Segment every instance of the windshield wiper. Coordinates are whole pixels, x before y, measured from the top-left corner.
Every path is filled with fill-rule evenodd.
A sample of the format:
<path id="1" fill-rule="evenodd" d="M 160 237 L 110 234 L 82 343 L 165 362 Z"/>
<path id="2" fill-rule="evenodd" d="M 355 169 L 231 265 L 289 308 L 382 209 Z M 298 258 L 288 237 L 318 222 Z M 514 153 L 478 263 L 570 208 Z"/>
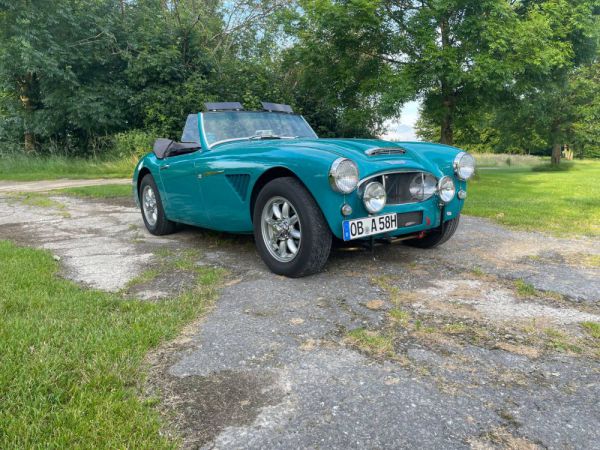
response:
<path id="1" fill-rule="evenodd" d="M 272 139 L 280 139 L 284 138 L 282 136 L 274 135 L 267 135 L 260 134 L 252 136 L 251 136 L 246 139 L 253 140 Z"/>

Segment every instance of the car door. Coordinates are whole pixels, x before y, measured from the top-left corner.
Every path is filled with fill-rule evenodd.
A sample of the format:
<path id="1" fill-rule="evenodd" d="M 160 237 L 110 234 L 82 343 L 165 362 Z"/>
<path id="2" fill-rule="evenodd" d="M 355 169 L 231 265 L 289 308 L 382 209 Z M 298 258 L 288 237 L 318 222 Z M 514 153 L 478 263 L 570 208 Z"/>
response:
<path id="1" fill-rule="evenodd" d="M 186 154 L 167 157 L 159 164 L 160 177 L 167 196 L 165 208 L 168 218 L 175 221 L 193 225 L 205 227 L 209 226 L 209 216 L 204 199 L 199 177 L 203 152 L 200 150 L 195 152 Z"/>

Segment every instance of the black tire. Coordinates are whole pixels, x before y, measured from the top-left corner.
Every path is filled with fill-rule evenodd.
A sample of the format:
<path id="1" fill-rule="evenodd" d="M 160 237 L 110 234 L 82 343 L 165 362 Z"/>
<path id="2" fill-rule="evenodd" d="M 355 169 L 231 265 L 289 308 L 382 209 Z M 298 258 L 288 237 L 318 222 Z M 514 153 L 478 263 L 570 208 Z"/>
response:
<path id="1" fill-rule="evenodd" d="M 438 228 L 430 232 L 420 239 L 412 239 L 404 241 L 404 244 L 415 247 L 422 248 L 433 248 L 443 244 L 451 238 L 457 230 L 461 216 L 458 216 L 444 223 L 443 229 Z"/>
<path id="2" fill-rule="evenodd" d="M 325 264 L 330 253 L 332 241 L 332 234 L 322 212 L 311 195 L 297 179 L 292 177 L 282 177 L 274 180 L 265 185 L 259 193 L 256 200 L 253 213 L 254 235 L 257 248 L 262 259 L 273 273 L 290 277 L 301 277 L 320 272 Z M 278 196 L 290 202 L 299 219 L 301 235 L 301 241 L 295 256 L 291 261 L 283 262 L 276 259 L 267 248 L 262 227 L 262 215 L 266 204 Z"/>
<path id="3" fill-rule="evenodd" d="M 150 233 L 157 236 L 171 234 L 176 230 L 177 225 L 175 222 L 168 220 L 165 214 L 159 191 L 155 182 L 151 174 L 146 174 L 142 179 L 138 193 L 140 204 L 140 208 L 145 226 Z M 157 217 L 154 224 L 150 223 L 154 221 L 147 219 L 143 204 L 143 194 L 146 188 L 147 187 L 152 189 L 156 198 L 156 213 Z"/>

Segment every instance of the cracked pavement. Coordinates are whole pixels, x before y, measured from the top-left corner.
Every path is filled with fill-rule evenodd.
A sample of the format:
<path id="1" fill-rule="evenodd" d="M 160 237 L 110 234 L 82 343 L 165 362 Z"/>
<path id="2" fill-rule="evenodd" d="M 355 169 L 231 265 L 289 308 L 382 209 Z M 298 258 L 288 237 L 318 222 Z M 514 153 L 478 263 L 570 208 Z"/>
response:
<path id="1" fill-rule="evenodd" d="M 599 441 L 600 355 L 574 345 L 586 337 L 580 322 L 600 322 L 600 268 L 583 262 L 600 254 L 600 242 L 590 238 L 559 239 L 542 234 L 508 230 L 483 219 L 464 217 L 455 237 L 442 247 L 429 252 L 400 245 L 378 246 L 374 252 L 345 248 L 335 249 L 323 273 L 303 279 L 288 279 L 271 274 L 259 259 L 251 237 L 226 235 L 190 228 L 160 239 L 145 232 L 139 212 L 131 205 L 53 196 L 69 213 L 23 205 L 17 198 L 0 197 L 0 238 L 51 250 L 60 260 L 64 277 L 94 288 L 117 291 L 154 263 L 158 249 L 199 249 L 196 264 L 226 267 L 231 275 L 213 309 L 175 341 L 164 346 L 149 357 L 148 392 L 162 398 L 162 408 L 171 422 L 168 432 L 181 436 L 185 448 L 595 448 Z M 373 352 L 348 338 L 351 331 L 364 330 L 390 339 L 392 350 L 383 353 Z M 144 298 L 167 297 L 177 284 L 172 275 L 140 286 L 135 295 Z M 524 280 L 540 292 L 524 296 L 518 293 L 513 280 Z M 394 319 L 393 312 L 400 310 L 408 318 Z"/>

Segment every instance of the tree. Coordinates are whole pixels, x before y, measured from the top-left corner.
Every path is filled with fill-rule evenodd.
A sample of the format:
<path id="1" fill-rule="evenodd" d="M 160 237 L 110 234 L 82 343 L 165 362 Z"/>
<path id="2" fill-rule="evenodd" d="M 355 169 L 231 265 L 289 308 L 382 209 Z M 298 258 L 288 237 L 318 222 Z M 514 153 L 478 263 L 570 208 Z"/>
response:
<path id="1" fill-rule="evenodd" d="M 121 106 L 121 99 L 127 96 L 127 88 L 119 74 L 122 70 L 123 62 L 114 51 L 118 31 L 112 27 L 114 15 L 118 10 L 115 2 L 107 0 L 84 1 L 2 0 L 0 18 L 0 89 L 9 94 L 3 98 L 5 102 L 2 108 L 8 110 L 12 120 L 2 123 L 3 131 L 22 135 L 25 151 L 33 151 L 37 140 L 60 138 L 64 140 L 86 141 L 95 135 L 118 129 L 125 120 L 126 112 Z"/>

